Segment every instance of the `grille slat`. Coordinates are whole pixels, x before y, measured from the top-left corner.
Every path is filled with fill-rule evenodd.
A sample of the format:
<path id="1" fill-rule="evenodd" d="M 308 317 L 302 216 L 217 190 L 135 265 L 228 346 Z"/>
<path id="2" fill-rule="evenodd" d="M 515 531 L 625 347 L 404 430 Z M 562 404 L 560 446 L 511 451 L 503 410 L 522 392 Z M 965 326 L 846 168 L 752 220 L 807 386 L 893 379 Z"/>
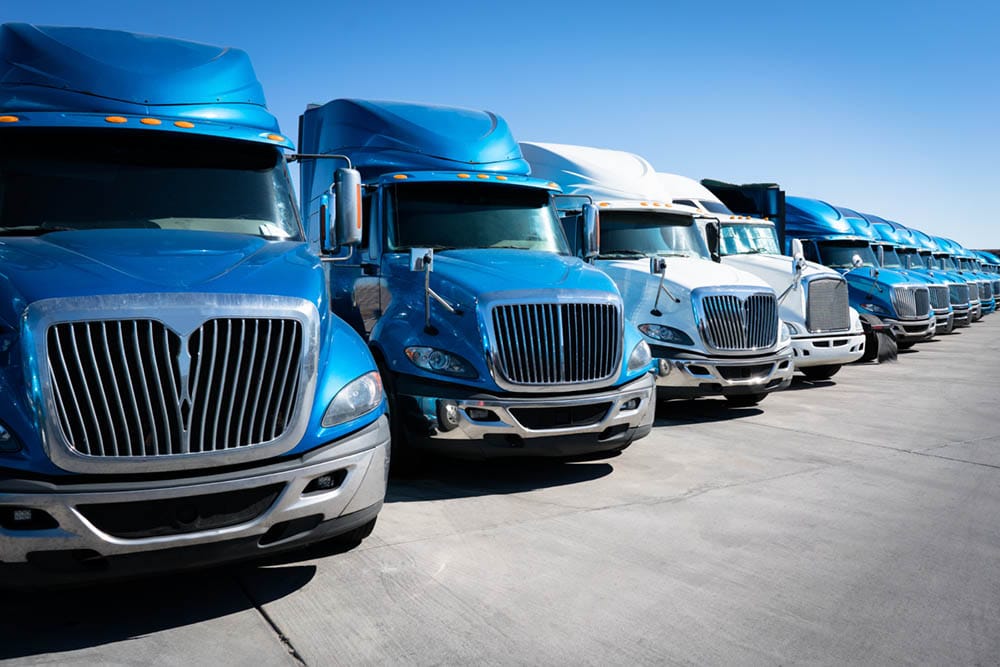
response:
<path id="1" fill-rule="evenodd" d="M 942 285 L 932 285 L 928 286 L 931 307 L 934 309 L 943 309 L 948 307 L 949 303 L 949 288 Z"/>
<path id="2" fill-rule="evenodd" d="M 290 425 L 297 403 L 303 341 L 301 324 L 298 320 L 241 318 L 222 318 L 206 321 L 191 334 L 187 342 L 156 320 L 101 320 L 52 324 L 46 334 L 46 354 L 56 408 L 55 414 L 67 443 L 75 451 L 86 456 L 128 458 L 216 452 L 262 444 L 281 436 Z M 271 333 L 276 332 L 279 340 L 272 346 Z"/>
<path id="3" fill-rule="evenodd" d="M 702 312 L 705 318 L 702 327 L 707 344 L 717 350 L 738 351 L 764 349 L 772 346 L 777 342 L 778 322 L 776 296 L 769 294 L 752 294 L 745 297 L 730 294 L 702 296 L 700 300 Z"/>
<path id="4" fill-rule="evenodd" d="M 499 304 L 491 310 L 495 347 L 496 371 L 510 384 L 540 386 L 599 382 L 610 378 L 618 369 L 621 357 L 622 323 L 619 308 L 614 304 L 576 303 L 568 304 L 548 303 Z"/>

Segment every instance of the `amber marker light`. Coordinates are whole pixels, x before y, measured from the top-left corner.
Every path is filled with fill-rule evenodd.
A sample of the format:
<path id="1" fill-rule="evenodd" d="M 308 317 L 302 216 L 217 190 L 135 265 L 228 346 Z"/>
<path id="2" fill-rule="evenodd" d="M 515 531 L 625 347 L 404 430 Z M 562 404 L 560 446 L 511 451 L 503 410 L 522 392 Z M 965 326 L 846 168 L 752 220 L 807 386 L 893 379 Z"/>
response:
<path id="1" fill-rule="evenodd" d="M 0 123 L 15 123 L 20 121 L 19 117 L 11 115 L 0 115 Z"/>
<path id="2" fill-rule="evenodd" d="M 142 118 L 139 122 L 144 125 L 157 126 L 162 124 L 161 120 L 154 118 Z"/>
<path id="3" fill-rule="evenodd" d="M 599 202 L 598 205 L 600 207 L 607 207 L 610 205 L 609 202 L 603 201 L 604 202 Z"/>
<path id="4" fill-rule="evenodd" d="M 405 174 L 395 174 L 394 176 L 393 174 L 393 179 L 398 180 L 405 180 L 409 177 Z"/>
<path id="5" fill-rule="evenodd" d="M 508 177 L 503 175 L 497 175 L 496 178 L 497 180 L 504 181 L 508 180 Z"/>
<path id="6" fill-rule="evenodd" d="M 188 121 L 175 121 L 174 124 L 176 127 L 188 129 L 193 128 L 194 124 Z"/>
<path id="7" fill-rule="evenodd" d="M 127 122 L 127 119 L 125 117 L 117 116 L 107 116 L 104 120 L 109 123 L 116 124 L 122 124 Z"/>
<path id="8" fill-rule="evenodd" d="M 268 139 L 275 142 L 281 142 L 285 141 L 285 139 L 282 135 L 274 134 L 270 134 L 266 135 L 267 140 Z"/>
<path id="9" fill-rule="evenodd" d="M 466 179 L 470 178 L 470 175 L 466 173 L 460 173 L 456 175 L 458 176 L 457 177 L 462 179 Z"/>
<path id="10" fill-rule="evenodd" d="M 477 174 L 477 178 L 480 179 L 489 179 L 489 175 L 485 174 Z"/>

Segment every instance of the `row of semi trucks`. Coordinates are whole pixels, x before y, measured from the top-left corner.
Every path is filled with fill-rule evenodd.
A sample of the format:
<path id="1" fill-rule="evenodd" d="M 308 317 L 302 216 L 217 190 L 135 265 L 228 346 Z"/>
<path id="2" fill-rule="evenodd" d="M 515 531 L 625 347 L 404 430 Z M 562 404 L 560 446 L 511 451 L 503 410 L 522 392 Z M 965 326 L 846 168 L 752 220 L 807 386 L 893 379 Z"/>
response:
<path id="1" fill-rule="evenodd" d="M 894 339 L 902 347 L 965 324 L 993 309 L 1000 262 L 885 220 L 784 194 L 774 185 L 701 182 L 658 172 L 637 155 L 585 147 L 519 142 L 496 114 L 447 107 L 342 99 L 304 109 L 296 146 L 279 130 L 245 52 L 170 39 L 96 29 L 0 25 L 0 584 L 15 585 L 107 577 L 214 563 L 291 549 L 328 538 L 354 543 L 370 534 L 384 499 L 389 469 L 430 450 L 457 457 L 562 456 L 620 451 L 651 431 L 657 399 L 723 396 L 734 406 L 749 406 L 790 383 L 795 370 L 820 380 Z M 288 162 L 300 168 L 299 202 L 289 177 Z"/>

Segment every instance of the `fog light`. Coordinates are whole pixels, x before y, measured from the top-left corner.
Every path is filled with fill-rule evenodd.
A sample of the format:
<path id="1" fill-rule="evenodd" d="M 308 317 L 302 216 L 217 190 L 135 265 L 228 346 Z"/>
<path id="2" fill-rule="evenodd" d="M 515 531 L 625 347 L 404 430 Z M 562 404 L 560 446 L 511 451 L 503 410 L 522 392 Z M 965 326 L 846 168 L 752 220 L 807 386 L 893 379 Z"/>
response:
<path id="1" fill-rule="evenodd" d="M 438 426 L 440 430 L 446 432 L 455 429 L 459 424 L 459 413 L 457 405 L 453 402 L 449 401 L 439 400 L 437 404 L 437 414 Z"/>
<path id="2" fill-rule="evenodd" d="M 26 522 L 31 521 L 33 517 L 33 513 L 31 509 L 15 509 L 12 514 L 12 518 L 14 522 Z"/>
<path id="3" fill-rule="evenodd" d="M 497 418 L 495 414 L 489 410 L 478 408 L 466 408 L 466 412 L 469 418 L 476 421 L 497 421 Z"/>
<path id="4" fill-rule="evenodd" d="M 640 406 L 641 400 L 638 396 L 625 402 L 622 406 L 621 410 L 636 410 Z"/>
<path id="5" fill-rule="evenodd" d="M 58 527 L 58 522 L 50 515 L 44 511 L 25 507 L 0 507 L 0 528 L 8 530 L 34 530 L 49 529 Z"/>
<path id="6" fill-rule="evenodd" d="M 14 436 L 6 426 L 0 423 L 0 453 L 13 453 L 19 451 L 21 447 L 21 445 L 17 438 Z"/>
<path id="7" fill-rule="evenodd" d="M 332 490 L 340 487 L 346 477 L 346 470 L 338 470 L 317 477 L 310 481 L 303 491 L 304 494 L 307 493 Z"/>

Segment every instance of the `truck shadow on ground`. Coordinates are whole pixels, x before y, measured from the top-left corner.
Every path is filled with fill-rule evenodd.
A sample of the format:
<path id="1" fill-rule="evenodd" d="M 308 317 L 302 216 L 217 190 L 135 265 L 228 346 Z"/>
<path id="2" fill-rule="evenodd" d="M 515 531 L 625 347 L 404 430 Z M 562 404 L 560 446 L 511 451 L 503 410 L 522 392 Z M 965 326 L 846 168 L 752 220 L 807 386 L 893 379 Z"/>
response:
<path id="1" fill-rule="evenodd" d="M 3 591 L 0 603 L 0 660 L 81 650 L 124 641 L 247 611 L 290 594 L 306 585 L 316 575 L 315 565 L 277 568 L 248 567 L 255 571 L 254 599 L 232 574 L 232 570 L 215 569 L 83 587 L 41 590 Z"/>
<path id="2" fill-rule="evenodd" d="M 836 386 L 837 382 L 831 379 L 821 380 L 810 380 L 804 377 L 794 376 L 791 384 L 782 391 L 797 391 Z"/>
<path id="3" fill-rule="evenodd" d="M 524 458 L 480 461 L 461 461 L 432 458 L 404 475 L 391 475 L 385 503 L 406 502 L 517 493 L 533 490 L 588 482 L 610 474 L 614 467 L 608 462 L 593 462 L 584 456 L 569 460 L 528 459 Z M 605 455 L 599 458 L 606 459 L 617 454 Z"/>
<path id="4" fill-rule="evenodd" d="M 712 399 L 681 400 L 661 401 L 658 405 L 654 426 L 666 426 L 676 424 L 682 424 L 718 422 L 749 417 L 762 414 L 763 410 L 757 406 L 741 408 L 733 407 L 723 398 Z"/>

